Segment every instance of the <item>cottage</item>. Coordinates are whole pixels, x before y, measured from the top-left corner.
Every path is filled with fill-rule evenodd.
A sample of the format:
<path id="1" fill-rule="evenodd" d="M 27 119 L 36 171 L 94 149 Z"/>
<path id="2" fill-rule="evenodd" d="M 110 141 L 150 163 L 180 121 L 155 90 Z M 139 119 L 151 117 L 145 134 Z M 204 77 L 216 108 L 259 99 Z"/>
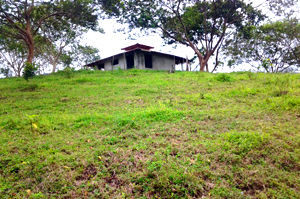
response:
<path id="1" fill-rule="evenodd" d="M 125 69 L 129 69 L 133 68 L 142 69 L 165 70 L 172 70 L 178 64 L 182 64 L 187 63 L 187 59 L 180 57 L 172 55 L 159 52 L 151 51 L 153 47 L 140 44 L 137 44 L 120 49 L 125 51 L 125 52 L 109 57 L 87 64 L 87 66 L 92 67 L 99 70 L 106 70 Z"/>

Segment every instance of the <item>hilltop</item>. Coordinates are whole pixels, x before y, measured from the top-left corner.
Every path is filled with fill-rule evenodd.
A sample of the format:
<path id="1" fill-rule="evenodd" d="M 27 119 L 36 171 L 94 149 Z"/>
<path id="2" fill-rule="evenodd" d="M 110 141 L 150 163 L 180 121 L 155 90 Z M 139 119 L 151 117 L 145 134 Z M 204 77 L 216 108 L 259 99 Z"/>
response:
<path id="1" fill-rule="evenodd" d="M 169 75 L 166 71 L 121 70 L 117 71 L 76 71 L 72 75 L 61 72 L 52 75 L 38 76 L 28 82 L 21 78 L 0 79 L 0 195 L 5 198 L 113 198 L 284 198 L 297 198 L 300 194 L 300 74 L 269 74 L 244 72 L 225 74 L 215 74 L 192 72 L 177 72 Z"/>

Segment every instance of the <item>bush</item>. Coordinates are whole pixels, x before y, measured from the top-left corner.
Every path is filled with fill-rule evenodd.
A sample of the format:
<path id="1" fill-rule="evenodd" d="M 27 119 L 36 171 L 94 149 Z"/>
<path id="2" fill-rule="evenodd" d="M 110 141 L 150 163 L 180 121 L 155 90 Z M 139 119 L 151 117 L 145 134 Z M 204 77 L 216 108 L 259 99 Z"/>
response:
<path id="1" fill-rule="evenodd" d="M 225 73 L 220 73 L 222 74 L 217 74 L 219 75 L 215 78 L 217 81 L 224 82 L 230 82 L 234 80 L 231 76 Z"/>
<path id="2" fill-rule="evenodd" d="M 73 69 L 72 69 L 69 67 L 65 67 L 63 71 L 63 73 L 66 78 L 70 78 L 74 76 L 73 73 Z"/>
<path id="3" fill-rule="evenodd" d="M 24 71 L 23 72 L 23 76 L 26 81 L 30 80 L 29 79 L 29 78 L 33 78 L 36 74 L 35 74 L 38 69 L 38 67 L 35 67 L 37 66 L 33 63 L 26 62 L 25 65 Z"/>

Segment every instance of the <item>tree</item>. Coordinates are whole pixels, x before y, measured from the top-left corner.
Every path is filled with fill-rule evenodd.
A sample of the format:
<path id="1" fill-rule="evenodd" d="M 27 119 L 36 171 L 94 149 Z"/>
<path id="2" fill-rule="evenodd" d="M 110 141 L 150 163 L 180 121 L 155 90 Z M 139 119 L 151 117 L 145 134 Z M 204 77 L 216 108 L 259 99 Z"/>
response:
<path id="1" fill-rule="evenodd" d="M 284 16 L 287 18 L 288 18 L 294 14 L 295 12 L 297 13 L 299 8 L 296 8 L 296 6 L 298 2 L 298 0 L 268 0 L 263 3 L 267 3 L 269 10 L 273 12 L 277 17 L 280 16 Z"/>
<path id="2" fill-rule="evenodd" d="M 25 63 L 26 57 L 26 48 L 23 42 L 12 40 L 14 39 L 6 38 L 2 37 L 1 39 L 0 37 L 0 55 L 1 73 L 5 75 L 6 77 L 14 75 L 20 77 L 22 73 L 22 71 L 25 66 L 24 61 Z"/>
<path id="3" fill-rule="evenodd" d="M 12 73 L 10 69 L 8 68 L 3 67 L 3 69 L 0 65 L 0 74 L 4 75 L 6 77 L 11 77 L 12 75 Z"/>
<path id="4" fill-rule="evenodd" d="M 79 44 L 73 46 L 72 55 L 72 61 L 75 62 L 78 67 L 82 67 L 87 65 L 88 63 L 93 62 L 100 59 L 99 52 L 99 50 L 98 49 L 91 46 L 86 46 L 88 45 L 83 46 Z"/>
<path id="5" fill-rule="evenodd" d="M 261 68 L 267 72 L 283 72 L 289 70 L 293 67 L 300 67 L 300 25 L 298 19 L 292 19 L 290 20 L 285 20 L 267 23 L 258 27 L 253 26 L 246 31 L 238 33 L 233 39 L 228 41 L 228 46 L 226 50 L 226 54 L 236 61 L 232 61 L 229 63 L 233 64 L 237 62 L 245 62 L 259 69 Z"/>
<path id="6" fill-rule="evenodd" d="M 43 59 L 44 59 L 52 65 L 52 73 L 56 72 L 57 65 L 61 63 L 63 54 L 66 54 L 67 52 L 66 48 L 71 46 L 75 44 L 75 43 L 79 43 L 79 40 L 82 35 L 87 32 L 87 30 L 75 24 L 66 23 L 62 25 L 60 24 L 56 25 L 56 23 L 54 22 L 47 25 L 47 26 L 42 29 L 42 36 L 40 39 L 40 44 L 37 48 L 39 53 Z M 51 33 L 53 32 L 50 30 L 55 30 L 55 33 Z"/>
<path id="7" fill-rule="evenodd" d="M 162 36 L 169 44 L 176 43 L 180 43 L 191 47 L 194 51 L 198 58 L 200 66 L 200 71 L 204 71 L 205 67 L 213 54 L 219 52 L 219 48 L 225 39 L 237 29 L 242 29 L 250 25 L 254 25 L 264 18 L 260 11 L 253 8 L 251 4 L 247 4 L 242 0 L 211 0 L 207 1 L 203 0 L 197 0 L 193 1 L 185 0 L 176 0 L 172 1 L 158 0 L 138 1 L 140 0 L 129 0 L 125 2 L 121 20 L 128 23 L 130 28 L 153 29 L 160 29 Z"/>
<path id="8" fill-rule="evenodd" d="M 97 22 L 97 16 L 95 12 L 95 8 L 92 6 L 92 2 L 88 0 L 83 0 L 79 1 L 75 0 L 69 0 L 61 1 L 55 0 L 51 1 L 39 0 L 0 0 L 0 34 L 10 38 L 22 41 L 26 44 L 28 53 L 27 54 L 27 62 L 32 63 L 34 57 L 35 45 L 34 37 L 38 34 L 45 25 L 50 24 L 54 22 L 62 24 L 67 23 L 77 24 L 84 27 L 95 29 Z"/>

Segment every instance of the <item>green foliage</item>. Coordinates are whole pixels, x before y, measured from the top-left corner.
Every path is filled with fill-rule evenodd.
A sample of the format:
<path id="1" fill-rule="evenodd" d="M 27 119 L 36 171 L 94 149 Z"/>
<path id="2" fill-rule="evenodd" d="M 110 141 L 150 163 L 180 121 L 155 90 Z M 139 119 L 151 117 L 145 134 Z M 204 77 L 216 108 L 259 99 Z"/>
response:
<path id="1" fill-rule="evenodd" d="M 250 28 L 244 28 L 235 36 L 233 40 L 229 40 L 226 45 L 227 46 L 226 53 L 227 55 L 232 57 L 235 61 L 228 64 L 230 66 L 244 62 L 254 65 L 259 70 L 261 69 L 267 72 L 288 72 L 293 71 L 300 66 L 300 60 L 299 41 L 300 31 L 299 20 L 295 18 L 287 19 L 281 21 L 271 22 L 257 27 L 253 26 Z"/>
<path id="2" fill-rule="evenodd" d="M 91 46 L 84 46 L 77 44 L 79 45 L 73 45 L 72 49 L 73 53 L 72 57 L 73 61 L 77 62 L 77 65 L 80 67 L 87 67 L 87 64 L 95 61 L 100 59 L 99 52 L 100 51 L 96 48 Z"/>
<path id="3" fill-rule="evenodd" d="M 49 1 L 51 2 L 43 1 L 29 1 L 20 0 L 16 1 L 12 0 L 6 0 L 4 1 L 0 1 L 0 8 L 1 12 L 0 19 L 0 37 L 3 36 L 16 40 L 24 42 L 28 51 L 27 62 L 32 63 L 34 56 L 36 42 L 35 37 L 42 36 L 46 36 L 45 40 L 50 40 L 51 44 L 55 43 L 52 36 L 62 38 L 66 32 L 69 37 L 69 32 L 71 29 L 72 34 L 82 28 L 89 28 L 97 31 L 97 20 L 98 16 L 94 7 L 93 2 L 89 1 Z M 49 33 L 54 34 L 49 37 Z M 76 24 L 78 27 L 71 26 Z"/>
<path id="4" fill-rule="evenodd" d="M 224 40 L 235 31 L 255 25 L 264 18 L 260 10 L 258 10 L 251 5 L 242 0 L 232 1 L 194 1 L 192 2 L 187 0 L 181 1 L 177 0 L 166 3 L 165 1 L 161 0 L 140 1 L 138 0 L 128 0 L 125 5 L 122 15 L 123 22 L 129 23 L 129 28 L 154 29 L 158 29 L 162 31 L 162 37 L 166 42 L 168 44 L 179 43 L 190 47 L 195 51 L 200 63 L 200 71 L 204 71 L 205 66 L 212 55 L 219 52 L 219 48 Z"/>
<path id="5" fill-rule="evenodd" d="M 234 78 L 231 78 L 233 77 L 225 73 L 221 73 L 217 75 L 215 79 L 218 81 L 223 82 L 229 82 L 234 81 Z"/>
<path id="6" fill-rule="evenodd" d="M 75 33 L 69 32 L 72 35 L 67 35 L 64 37 L 70 37 L 68 38 L 59 38 L 62 36 L 60 35 L 55 39 L 65 39 L 61 41 L 64 44 L 60 46 L 56 46 L 53 44 L 49 44 L 43 47 L 47 49 L 43 51 L 45 57 L 50 60 L 57 60 L 57 62 L 51 62 L 51 63 L 56 65 L 60 63 L 65 67 L 65 71 L 70 69 L 71 65 L 83 68 L 84 66 L 87 70 L 86 65 L 89 63 L 100 59 L 99 53 L 99 49 L 89 46 L 85 46 L 79 45 L 78 40 L 76 40 L 76 37 L 81 34 L 83 33 L 81 32 L 76 32 L 74 29 Z M 70 45 L 72 44 L 71 49 L 71 51 L 63 50 L 63 47 L 67 47 L 65 46 Z M 52 47 L 48 50 L 48 46 L 49 45 Z M 53 68 L 53 73 L 55 70 L 55 68 Z"/>
<path id="7" fill-rule="evenodd" d="M 27 62 L 26 61 L 25 66 L 23 73 L 23 77 L 28 83 L 28 81 L 30 78 L 32 79 L 36 74 L 37 69 L 38 71 L 38 67 L 34 65 L 36 64 L 32 63 L 34 64 Z"/>
<path id="8" fill-rule="evenodd" d="M 74 73 L 73 69 L 67 66 L 67 67 L 64 68 L 63 73 L 66 78 L 72 78 L 74 76 L 73 71 Z"/>
<path id="9" fill-rule="evenodd" d="M 277 16 L 285 16 L 285 18 L 289 18 L 296 12 L 297 14 L 297 6 L 296 8 L 298 1 L 296 0 L 271 0 L 267 2 L 269 9 Z"/>
<path id="10" fill-rule="evenodd" d="M 11 77 L 12 76 L 11 71 L 9 68 L 0 68 L 0 74 L 2 74 L 6 77 Z"/>
<path id="11" fill-rule="evenodd" d="M 23 69 L 25 65 L 24 62 L 26 58 L 27 50 L 26 52 L 26 47 L 23 42 L 18 41 L 14 39 L 8 38 L 0 34 L 0 75 L 1 73 L 6 77 L 10 77 L 14 75 L 20 77 Z"/>
<path id="12" fill-rule="evenodd" d="M 36 120 L 37 115 L 27 115 L 26 118 L 27 122 L 29 123 L 32 134 L 34 131 L 34 130 L 38 128 L 37 123 L 37 118 Z"/>
<path id="13" fill-rule="evenodd" d="M 72 54 L 70 53 L 63 53 L 60 58 L 64 67 L 70 67 L 71 64 L 73 60 L 72 58 Z"/>

